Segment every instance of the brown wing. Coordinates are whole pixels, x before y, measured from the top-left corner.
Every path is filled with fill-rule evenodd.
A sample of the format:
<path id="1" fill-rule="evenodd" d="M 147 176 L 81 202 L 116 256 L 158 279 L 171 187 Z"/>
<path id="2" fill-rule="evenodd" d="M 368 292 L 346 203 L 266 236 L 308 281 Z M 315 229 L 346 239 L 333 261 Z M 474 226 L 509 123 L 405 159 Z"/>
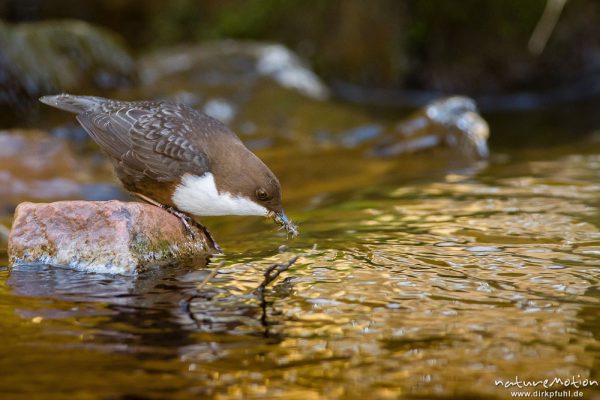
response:
<path id="1" fill-rule="evenodd" d="M 175 104 L 151 102 L 137 102 L 133 103 L 117 102 L 109 102 L 100 109 L 80 114 L 76 117 L 90 135 L 113 160 L 120 178 L 132 182 L 141 181 L 148 178 L 161 182 L 169 182 L 177 180 L 185 173 L 201 175 L 210 170 L 210 165 L 205 153 L 191 143 L 192 123 L 195 111 Z"/>

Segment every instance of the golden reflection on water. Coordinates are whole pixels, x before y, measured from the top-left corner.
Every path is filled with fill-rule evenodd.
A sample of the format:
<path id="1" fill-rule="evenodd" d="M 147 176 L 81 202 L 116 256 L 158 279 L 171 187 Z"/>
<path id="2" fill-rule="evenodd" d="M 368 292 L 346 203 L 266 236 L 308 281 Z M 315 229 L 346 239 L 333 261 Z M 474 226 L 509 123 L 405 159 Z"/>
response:
<path id="1" fill-rule="evenodd" d="M 187 265 L 137 278 L 93 276 L 55 269 L 0 271 L 0 318 L 5 338 L 0 346 L 1 391 L 48 392 L 48 398 L 120 398 L 125 395 L 155 397 L 271 398 L 280 396 L 291 399 L 454 397 L 509 398 L 509 390 L 494 385 L 494 379 L 534 379 L 578 376 L 600 379 L 598 367 L 600 336 L 598 281 L 600 277 L 600 245 L 599 220 L 600 158 L 593 155 L 572 155 L 531 162 L 495 163 L 476 174 L 452 173 L 438 179 L 394 185 L 392 177 L 359 193 L 346 191 L 350 181 L 330 190 L 330 198 L 316 205 L 301 187 L 289 192 L 301 226 L 301 237 L 278 250 L 273 248 L 283 237 L 254 222 L 210 221 L 228 252 L 218 274 L 200 291 L 196 287 L 209 273 Z M 267 293 L 266 324 L 261 322 L 262 310 L 254 289 L 260 284 L 264 270 L 270 263 L 286 261 L 297 253 L 305 254 Z M 393 170 L 394 164 L 374 160 L 354 182 L 375 182 L 374 175 Z"/>

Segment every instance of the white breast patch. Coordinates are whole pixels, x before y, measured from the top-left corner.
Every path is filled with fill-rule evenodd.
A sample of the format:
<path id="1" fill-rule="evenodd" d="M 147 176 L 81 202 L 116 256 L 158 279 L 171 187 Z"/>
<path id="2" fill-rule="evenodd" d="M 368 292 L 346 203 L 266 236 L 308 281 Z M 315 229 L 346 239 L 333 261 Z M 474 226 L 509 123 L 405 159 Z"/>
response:
<path id="1" fill-rule="evenodd" d="M 185 174 L 181 182 L 177 187 L 173 196 L 173 202 L 179 210 L 200 216 L 244 215 L 250 215 L 265 216 L 269 213 L 266 208 L 245 197 L 235 196 L 226 192 L 219 193 L 216 186 L 213 174 L 208 172 L 200 176 Z"/>

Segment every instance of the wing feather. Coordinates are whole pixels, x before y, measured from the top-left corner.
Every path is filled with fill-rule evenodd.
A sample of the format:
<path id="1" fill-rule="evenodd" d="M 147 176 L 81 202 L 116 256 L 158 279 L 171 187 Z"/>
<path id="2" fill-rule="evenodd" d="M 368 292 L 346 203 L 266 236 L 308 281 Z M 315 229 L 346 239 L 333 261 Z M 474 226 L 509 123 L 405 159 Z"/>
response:
<path id="1" fill-rule="evenodd" d="M 161 181 L 175 181 L 185 173 L 201 175 L 210 170 L 208 157 L 189 140 L 193 134 L 191 124 L 187 122 L 193 111 L 174 104 L 149 102 L 137 103 L 109 103 L 99 110 L 79 114 L 77 118 L 81 124 L 100 147 L 112 157 L 115 163 L 129 175 L 129 179 L 139 180 L 149 178 Z"/>

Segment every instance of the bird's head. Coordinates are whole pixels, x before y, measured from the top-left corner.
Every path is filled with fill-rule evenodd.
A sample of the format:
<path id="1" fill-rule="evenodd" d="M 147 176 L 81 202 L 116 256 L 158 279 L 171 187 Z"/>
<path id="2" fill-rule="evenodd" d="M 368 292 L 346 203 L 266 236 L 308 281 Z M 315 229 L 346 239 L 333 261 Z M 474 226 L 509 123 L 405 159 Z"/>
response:
<path id="1" fill-rule="evenodd" d="M 263 175 L 258 177 L 255 181 L 253 185 L 249 188 L 247 193 L 252 200 L 267 210 L 266 216 L 271 218 L 284 229 L 290 236 L 295 237 L 298 233 L 296 225 L 289 219 L 284 211 L 282 204 L 280 183 L 270 170 L 267 167 Z"/>
<path id="2" fill-rule="evenodd" d="M 247 215 L 259 215 L 269 217 L 278 224 L 290 235 L 294 238 L 298 233 L 297 226 L 289 219 L 283 209 L 282 202 L 281 186 L 276 176 L 258 157 L 246 149 L 246 151 L 238 152 L 238 157 L 230 159 L 226 162 L 215 163 L 216 169 L 218 169 L 216 185 L 220 192 L 228 192 L 242 205 L 238 210 L 232 209 L 230 214 Z"/>
<path id="3" fill-rule="evenodd" d="M 297 236 L 298 232 L 297 226 L 288 218 L 283 208 L 282 202 L 281 187 L 279 181 L 269 168 L 257 158 L 259 162 L 255 166 L 255 170 L 251 173 L 249 177 L 245 177 L 247 182 L 243 195 L 253 202 L 266 210 L 266 216 L 270 218 L 284 229 L 287 233 L 293 237 Z"/>

